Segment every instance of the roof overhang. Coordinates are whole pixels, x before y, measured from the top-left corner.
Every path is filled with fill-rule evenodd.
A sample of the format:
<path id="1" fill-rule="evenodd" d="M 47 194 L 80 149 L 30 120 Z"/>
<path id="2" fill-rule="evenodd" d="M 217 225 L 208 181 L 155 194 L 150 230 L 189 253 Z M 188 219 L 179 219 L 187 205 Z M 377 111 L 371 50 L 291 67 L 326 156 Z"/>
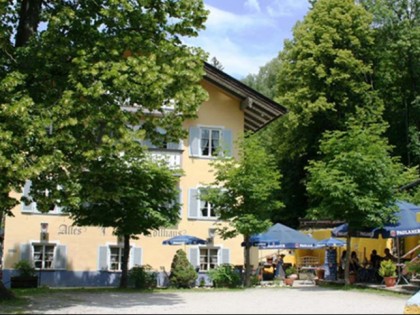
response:
<path id="1" fill-rule="evenodd" d="M 287 112 L 286 108 L 274 101 L 263 95 L 234 78 L 213 66 L 205 62 L 205 73 L 204 80 L 205 80 L 219 87 L 240 99 L 240 106 L 242 111 L 243 109 L 245 116 L 245 131 L 249 131 L 256 132 L 277 118 L 283 115 Z"/>

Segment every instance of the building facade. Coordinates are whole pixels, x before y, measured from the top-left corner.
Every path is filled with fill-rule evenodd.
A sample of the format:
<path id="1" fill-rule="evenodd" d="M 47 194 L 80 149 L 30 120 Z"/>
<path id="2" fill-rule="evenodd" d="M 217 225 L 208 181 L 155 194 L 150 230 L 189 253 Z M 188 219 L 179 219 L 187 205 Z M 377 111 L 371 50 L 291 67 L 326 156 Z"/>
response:
<path id="1" fill-rule="evenodd" d="M 212 160 L 219 145 L 223 145 L 228 154 L 237 155 L 234 143 L 244 131 L 256 131 L 286 112 L 284 108 L 209 64 L 205 64 L 206 73 L 201 83 L 210 98 L 200 106 L 197 119 L 184 122 L 184 126 L 189 132 L 189 136 L 178 143 L 167 144 L 164 148 L 157 148 L 150 145 L 150 154 L 157 157 L 164 157 L 170 165 L 179 166 L 184 170 L 184 175 L 179 177 L 180 199 L 182 206 L 180 213 L 180 222 L 175 226 L 154 231 L 149 236 L 139 235 L 139 239 L 131 241 L 129 268 L 135 265 L 150 265 L 156 271 L 169 271 L 173 256 L 180 247 L 186 250 L 189 261 L 203 274 L 220 264 L 227 263 L 238 265 L 243 265 L 243 250 L 241 236 L 223 241 L 215 232 L 215 224 L 218 220 L 209 204 L 198 199 L 198 190 L 201 186 L 211 183 L 214 175 L 209 164 Z M 112 228 L 86 227 L 74 226 L 72 220 L 57 207 L 46 215 L 37 211 L 35 202 L 29 205 L 21 204 L 13 209 L 14 217 L 6 217 L 5 222 L 3 257 L 3 282 L 10 287 L 10 278 L 15 272 L 13 268 L 14 264 L 23 259 L 30 260 L 37 270 L 40 284 L 59 287 L 80 286 L 113 286 L 118 284 L 121 271 L 122 252 L 122 244 L 112 232 Z M 163 245 L 162 242 L 174 236 L 186 234 L 192 235 L 209 241 L 206 245 Z M 22 194 L 29 194 L 31 182 L 27 181 Z M 257 264 L 258 255 L 254 255 L 254 263 Z"/>

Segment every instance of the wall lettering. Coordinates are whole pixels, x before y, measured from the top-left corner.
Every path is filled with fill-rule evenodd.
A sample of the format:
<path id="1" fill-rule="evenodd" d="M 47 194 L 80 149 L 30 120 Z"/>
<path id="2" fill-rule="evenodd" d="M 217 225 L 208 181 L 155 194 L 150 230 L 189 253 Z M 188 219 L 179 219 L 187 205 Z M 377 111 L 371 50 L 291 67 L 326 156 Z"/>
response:
<path id="1" fill-rule="evenodd" d="M 153 231 L 151 234 L 147 235 L 147 237 L 172 237 L 186 234 L 186 230 L 179 230 L 167 229 L 161 228 L 161 229 Z"/>
<path id="2" fill-rule="evenodd" d="M 84 232 L 85 230 L 86 232 L 86 228 L 79 227 L 70 225 L 62 224 L 61 224 L 58 229 L 58 234 L 61 235 L 80 235 L 82 232 L 82 228 Z"/>

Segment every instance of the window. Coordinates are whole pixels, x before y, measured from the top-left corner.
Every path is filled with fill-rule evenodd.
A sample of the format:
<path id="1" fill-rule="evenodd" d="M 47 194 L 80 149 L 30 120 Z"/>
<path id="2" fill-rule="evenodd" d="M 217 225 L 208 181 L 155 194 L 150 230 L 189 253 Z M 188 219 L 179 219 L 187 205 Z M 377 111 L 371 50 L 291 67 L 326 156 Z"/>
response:
<path id="1" fill-rule="evenodd" d="M 205 188 L 198 189 L 196 188 L 190 188 L 188 196 L 188 218 L 195 219 L 212 219 L 212 220 L 217 218 L 216 212 L 211 203 L 200 199 L 200 195 L 205 194 L 206 190 Z"/>
<path id="2" fill-rule="evenodd" d="M 217 155 L 217 151 L 219 147 L 221 139 L 221 130 L 208 128 L 201 128 L 200 131 L 200 143 L 201 155 L 204 156 L 215 156 Z"/>
<path id="3" fill-rule="evenodd" d="M 53 267 L 55 244 L 33 244 L 33 258 L 34 264 L 36 269 L 52 269 Z"/>
<path id="4" fill-rule="evenodd" d="M 200 200 L 200 207 L 201 215 L 202 217 L 206 217 L 215 218 L 216 217 L 215 212 L 210 202 Z"/>
<path id="5" fill-rule="evenodd" d="M 123 247 L 119 246 L 110 246 L 110 270 L 115 271 L 121 271 L 122 269 L 123 251 Z"/>
<path id="6" fill-rule="evenodd" d="M 213 269 L 218 266 L 218 249 L 216 248 L 200 248 L 200 270 L 203 271 L 207 271 Z"/>

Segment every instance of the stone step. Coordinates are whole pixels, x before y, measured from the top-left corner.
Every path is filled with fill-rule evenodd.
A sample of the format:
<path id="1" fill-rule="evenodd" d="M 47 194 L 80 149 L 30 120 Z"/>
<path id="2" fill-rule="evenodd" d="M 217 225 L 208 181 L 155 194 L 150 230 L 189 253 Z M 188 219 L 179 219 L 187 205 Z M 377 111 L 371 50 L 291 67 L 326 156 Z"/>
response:
<path id="1" fill-rule="evenodd" d="M 415 285 L 420 287 L 420 279 L 418 278 L 411 278 L 410 280 L 410 284 Z"/>
<path id="2" fill-rule="evenodd" d="M 405 285 L 401 285 L 401 288 L 405 290 L 416 292 L 420 290 L 420 286 L 415 285 L 411 284 L 403 284 Z"/>

